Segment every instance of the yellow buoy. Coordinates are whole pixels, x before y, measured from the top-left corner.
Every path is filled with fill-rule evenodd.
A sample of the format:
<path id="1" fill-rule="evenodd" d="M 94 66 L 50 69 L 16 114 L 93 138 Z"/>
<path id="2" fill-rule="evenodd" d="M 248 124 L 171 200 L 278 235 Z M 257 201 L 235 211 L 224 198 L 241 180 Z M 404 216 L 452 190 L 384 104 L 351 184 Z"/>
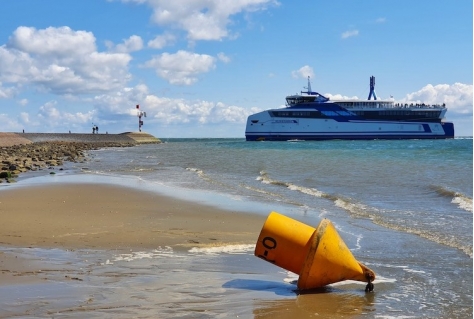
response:
<path id="1" fill-rule="evenodd" d="M 375 278 L 375 273 L 355 259 L 351 252 L 340 237 L 332 223 L 327 219 L 322 220 L 317 229 L 285 216 L 271 211 L 262 229 L 256 244 L 255 255 L 284 269 L 299 274 L 298 287 L 301 290 L 313 289 L 344 280 L 355 280 L 369 283 L 366 289 L 371 291 L 374 287 L 371 283 Z"/>

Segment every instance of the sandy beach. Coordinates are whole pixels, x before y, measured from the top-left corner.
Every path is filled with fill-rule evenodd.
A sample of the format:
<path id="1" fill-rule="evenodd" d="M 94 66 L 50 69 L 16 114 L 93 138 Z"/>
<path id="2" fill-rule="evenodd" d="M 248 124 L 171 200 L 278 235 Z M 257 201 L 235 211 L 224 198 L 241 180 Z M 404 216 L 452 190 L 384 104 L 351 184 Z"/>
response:
<path id="1" fill-rule="evenodd" d="M 164 196 L 117 186 L 93 184 L 89 185 L 59 185 L 23 188 L 0 192 L 0 212 L 2 220 L 0 227 L 0 242 L 4 245 L 13 245 L 25 247 L 58 247 L 66 249 L 84 248 L 126 250 L 140 248 L 155 248 L 159 246 L 170 246 L 176 249 L 205 245 L 215 245 L 235 243 L 254 243 L 264 221 L 264 217 L 248 214 L 228 212 L 213 207 L 200 205 Z"/>
<path id="2" fill-rule="evenodd" d="M 274 278 L 276 268 L 253 257 L 235 257 L 223 263 L 201 256 L 192 257 L 188 250 L 223 246 L 254 245 L 266 217 L 262 215 L 230 211 L 116 185 L 104 184 L 71 184 L 31 186 L 0 190 L 0 245 L 4 247 L 0 255 L 0 318 L 26 317 L 45 318 L 213 318 L 217 317 L 288 318 L 308 318 L 316 314 L 323 317 L 354 318 L 373 303 L 373 294 L 363 294 L 363 285 L 350 286 L 348 293 L 324 294 L 295 296 L 294 286 Z M 154 257 L 140 259 L 143 252 Z"/>
<path id="3" fill-rule="evenodd" d="M 264 217 L 240 212 L 225 211 L 214 207 L 202 205 L 156 194 L 119 186 L 96 184 L 68 184 L 64 185 L 31 186 L 0 191 L 0 246 L 56 248 L 69 250 L 80 249 L 102 249 L 120 251 L 143 250 L 169 246 L 176 250 L 182 250 L 198 247 L 238 244 L 254 244 L 264 221 Z M 23 264 L 21 260 L 4 253 L 0 255 L 0 284 L 15 283 L 18 279 L 19 269 L 30 274 L 35 271 L 34 267 Z"/>

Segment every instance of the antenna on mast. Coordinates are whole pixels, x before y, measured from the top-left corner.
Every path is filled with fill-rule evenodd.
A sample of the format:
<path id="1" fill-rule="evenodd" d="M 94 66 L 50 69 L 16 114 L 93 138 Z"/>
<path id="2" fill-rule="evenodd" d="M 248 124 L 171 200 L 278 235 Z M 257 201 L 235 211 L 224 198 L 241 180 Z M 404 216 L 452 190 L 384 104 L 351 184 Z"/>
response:
<path id="1" fill-rule="evenodd" d="M 303 88 L 307 89 L 307 91 L 305 92 L 301 91 L 301 93 L 305 93 L 309 95 L 313 94 L 312 93 L 312 91 L 310 81 L 310 76 L 308 76 L 308 86 Z"/>

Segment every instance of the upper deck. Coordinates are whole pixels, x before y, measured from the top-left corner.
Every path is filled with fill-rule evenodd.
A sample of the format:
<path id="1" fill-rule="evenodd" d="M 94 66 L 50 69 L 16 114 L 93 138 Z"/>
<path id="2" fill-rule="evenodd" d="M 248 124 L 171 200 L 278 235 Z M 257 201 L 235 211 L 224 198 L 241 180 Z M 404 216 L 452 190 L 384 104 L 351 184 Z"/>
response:
<path id="1" fill-rule="evenodd" d="M 304 107 L 304 105 L 310 106 L 314 103 L 333 103 L 347 109 L 364 109 L 368 110 L 373 109 L 375 110 L 380 109 L 435 109 L 437 110 L 446 108 L 445 104 L 440 105 L 436 104 L 414 103 L 396 103 L 390 100 L 331 100 L 316 92 L 312 92 L 312 95 L 292 95 L 286 97 L 287 107 Z"/>
<path id="2" fill-rule="evenodd" d="M 402 108 L 409 109 L 445 109 L 445 104 L 441 105 L 436 104 L 432 105 L 427 104 L 423 103 L 416 104 L 412 103 L 408 104 L 409 103 L 395 103 L 394 101 L 372 100 L 335 100 L 331 102 L 338 104 L 338 105 L 348 109 L 390 109 L 394 108 L 398 109 Z"/>
<path id="3" fill-rule="evenodd" d="M 327 98 L 320 94 L 316 92 L 310 92 L 315 94 L 307 95 L 295 95 L 287 96 L 286 98 L 287 106 L 289 107 L 297 105 L 300 106 L 301 104 L 316 103 L 323 103 L 329 101 L 329 98 Z"/>

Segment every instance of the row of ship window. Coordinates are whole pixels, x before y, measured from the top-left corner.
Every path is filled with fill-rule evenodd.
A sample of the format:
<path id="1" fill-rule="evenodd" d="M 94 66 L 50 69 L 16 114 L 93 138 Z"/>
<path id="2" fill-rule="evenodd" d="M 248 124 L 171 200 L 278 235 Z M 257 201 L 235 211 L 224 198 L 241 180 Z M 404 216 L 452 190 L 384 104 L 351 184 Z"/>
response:
<path id="1" fill-rule="evenodd" d="M 272 115 L 276 117 L 288 117 L 311 118 L 316 118 L 342 116 L 372 116 L 376 115 L 381 116 L 410 116 L 431 118 L 435 117 L 439 117 L 440 113 L 439 111 L 352 111 L 350 112 L 341 110 L 341 111 L 279 111 L 273 111 Z"/>
<path id="2" fill-rule="evenodd" d="M 385 103 L 383 102 L 337 102 L 338 105 L 345 107 L 376 107 L 378 108 L 389 107 L 393 104 L 390 102 Z"/>

